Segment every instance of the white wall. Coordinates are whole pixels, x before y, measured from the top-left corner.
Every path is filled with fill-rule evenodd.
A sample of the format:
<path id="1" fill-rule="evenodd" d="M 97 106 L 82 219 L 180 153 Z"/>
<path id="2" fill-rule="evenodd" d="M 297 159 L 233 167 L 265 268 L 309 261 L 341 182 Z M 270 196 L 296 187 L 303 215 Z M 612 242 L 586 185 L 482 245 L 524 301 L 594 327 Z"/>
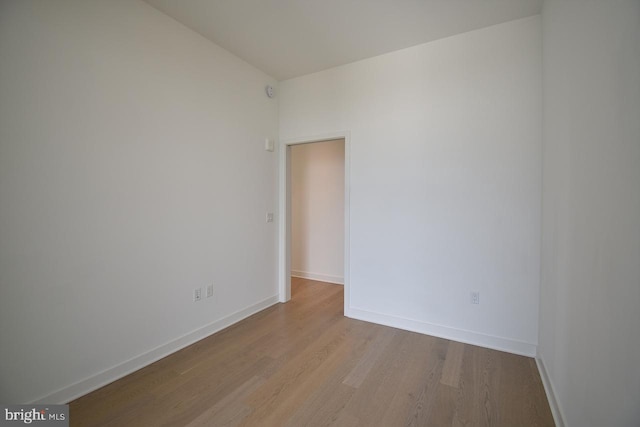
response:
<path id="1" fill-rule="evenodd" d="M 541 43 L 539 15 L 475 31 L 287 81 L 280 84 L 280 135 L 285 140 L 346 130 L 351 132 L 350 243 L 350 316 L 531 355 L 535 354 L 538 331 L 541 171 Z M 469 293 L 475 290 L 480 292 L 481 305 L 471 305 Z"/>
<path id="2" fill-rule="evenodd" d="M 546 371 L 558 405 L 568 426 L 636 426 L 640 424 L 640 91 L 640 3 L 636 0 L 617 0 L 605 2 L 596 0 L 546 0 L 543 7 L 544 85 L 544 164 L 543 237 L 539 357 Z"/>
<path id="3" fill-rule="evenodd" d="M 344 284 L 344 168 L 345 164 L 344 139 L 317 143 L 295 145 L 291 147 L 291 269 L 294 276 L 340 284 Z"/>
<path id="4" fill-rule="evenodd" d="M 127 372 L 277 300 L 275 224 L 265 224 L 265 212 L 276 208 L 276 155 L 263 151 L 264 137 L 277 138 L 277 101 L 266 98 L 263 87 L 275 81 L 141 1 L 31 1 L 0 2 L 0 254 L 0 402 L 26 402 L 45 397 L 48 402 L 63 401 Z M 215 297 L 196 303 L 192 302 L 193 289 L 215 283 Z"/>

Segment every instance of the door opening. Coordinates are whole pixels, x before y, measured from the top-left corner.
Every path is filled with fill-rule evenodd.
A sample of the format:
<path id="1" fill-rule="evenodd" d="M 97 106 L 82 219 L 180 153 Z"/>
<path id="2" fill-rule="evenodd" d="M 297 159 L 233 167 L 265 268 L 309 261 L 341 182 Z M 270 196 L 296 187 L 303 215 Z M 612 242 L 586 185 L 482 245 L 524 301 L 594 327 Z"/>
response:
<path id="1" fill-rule="evenodd" d="M 341 280 L 344 284 L 344 312 L 348 317 L 349 309 L 349 181 L 349 170 L 350 136 L 348 132 L 338 132 L 331 134 L 327 134 L 315 137 L 308 137 L 292 139 L 281 142 L 280 147 L 280 186 L 279 190 L 280 202 L 279 210 L 280 214 L 279 223 L 279 298 L 281 302 L 289 301 L 291 297 L 292 239 L 292 162 L 292 147 L 303 144 L 334 141 L 339 140 L 344 141 L 344 176 L 343 195 L 344 199 L 343 218 L 343 230 L 342 278 L 338 273 L 308 278 L 337 283 Z"/>

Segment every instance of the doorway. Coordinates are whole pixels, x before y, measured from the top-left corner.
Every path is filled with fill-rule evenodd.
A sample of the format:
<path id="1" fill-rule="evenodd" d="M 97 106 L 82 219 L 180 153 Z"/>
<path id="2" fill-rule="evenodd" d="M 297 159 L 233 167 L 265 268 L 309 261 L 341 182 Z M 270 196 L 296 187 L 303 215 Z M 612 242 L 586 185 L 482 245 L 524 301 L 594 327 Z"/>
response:
<path id="1" fill-rule="evenodd" d="M 344 139 L 295 145 L 290 147 L 291 153 L 291 277 L 343 285 L 344 252 Z"/>
<path id="2" fill-rule="evenodd" d="M 339 140 L 344 141 L 344 184 L 343 188 L 344 200 L 343 216 L 344 222 L 343 245 L 342 274 L 342 280 L 344 284 L 344 312 L 348 317 L 349 311 L 349 207 L 349 168 L 350 136 L 348 132 L 338 132 L 319 136 L 299 138 L 282 141 L 279 148 L 280 154 L 280 180 L 279 197 L 280 203 L 279 210 L 280 214 L 279 223 L 279 298 L 282 303 L 291 300 L 291 280 L 293 236 L 292 225 L 292 147 L 302 144 L 319 143 Z M 317 279 L 323 279 L 320 275 Z M 339 277 L 336 273 L 335 277 Z"/>

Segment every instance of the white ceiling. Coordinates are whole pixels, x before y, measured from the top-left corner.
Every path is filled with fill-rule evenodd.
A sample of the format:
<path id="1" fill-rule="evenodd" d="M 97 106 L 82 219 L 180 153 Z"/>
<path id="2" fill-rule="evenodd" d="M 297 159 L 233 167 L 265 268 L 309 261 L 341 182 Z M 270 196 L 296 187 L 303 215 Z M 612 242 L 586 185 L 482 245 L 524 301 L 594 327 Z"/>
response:
<path id="1" fill-rule="evenodd" d="M 279 80 L 284 80 L 464 32 L 540 13 L 543 0 L 144 0 L 234 54 Z"/>

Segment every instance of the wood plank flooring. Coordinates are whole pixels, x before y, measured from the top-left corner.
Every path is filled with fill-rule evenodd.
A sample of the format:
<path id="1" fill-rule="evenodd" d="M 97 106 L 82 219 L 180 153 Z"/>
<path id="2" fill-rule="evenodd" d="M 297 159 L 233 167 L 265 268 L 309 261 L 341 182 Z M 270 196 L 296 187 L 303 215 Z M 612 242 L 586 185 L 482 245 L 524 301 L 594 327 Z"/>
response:
<path id="1" fill-rule="evenodd" d="M 343 317 L 343 287 L 302 279 L 292 279 L 292 302 L 274 306 L 115 382 L 70 403 L 70 426 L 374 426 L 553 426 L 553 420 L 535 362 L 529 358 L 350 319 Z"/>

